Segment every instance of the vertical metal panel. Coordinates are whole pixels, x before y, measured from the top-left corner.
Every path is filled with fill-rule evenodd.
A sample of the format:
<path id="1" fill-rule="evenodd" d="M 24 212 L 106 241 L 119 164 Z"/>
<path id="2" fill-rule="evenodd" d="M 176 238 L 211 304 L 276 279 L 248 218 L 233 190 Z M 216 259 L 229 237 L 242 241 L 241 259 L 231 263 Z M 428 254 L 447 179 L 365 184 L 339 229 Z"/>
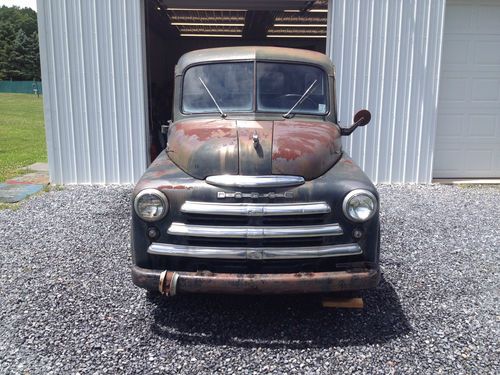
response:
<path id="1" fill-rule="evenodd" d="M 367 108 L 372 112 L 372 122 L 344 140 L 344 147 L 375 182 L 430 182 L 432 177 L 432 163 L 437 114 L 437 105 L 445 0 L 330 0 L 327 51 L 337 68 L 337 89 L 340 120 L 344 126 L 350 124 L 353 115 L 358 109 Z"/>
<path id="2" fill-rule="evenodd" d="M 145 169 L 147 164 L 146 135 L 146 88 L 144 52 L 144 16 L 143 2 L 139 0 L 37 0 L 42 74 L 44 89 L 44 107 L 50 174 L 52 183 L 127 183 L 136 181 Z"/>

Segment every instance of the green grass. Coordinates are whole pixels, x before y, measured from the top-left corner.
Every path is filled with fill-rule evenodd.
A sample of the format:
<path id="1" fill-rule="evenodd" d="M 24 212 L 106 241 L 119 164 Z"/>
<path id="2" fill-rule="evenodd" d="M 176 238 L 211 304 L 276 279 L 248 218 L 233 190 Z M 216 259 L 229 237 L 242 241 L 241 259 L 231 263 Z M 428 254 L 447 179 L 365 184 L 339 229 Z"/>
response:
<path id="1" fill-rule="evenodd" d="M 0 202 L 0 211 L 9 209 L 13 211 L 15 211 L 19 209 L 21 205 L 21 202 L 13 203 L 4 203 Z"/>
<path id="2" fill-rule="evenodd" d="M 12 94 L 0 93 L 0 183 L 7 179 L 27 172 L 20 169 L 36 162 L 47 162 L 47 157 L 43 111 L 43 102 L 42 97 L 38 98 L 34 95 L 30 94 Z"/>

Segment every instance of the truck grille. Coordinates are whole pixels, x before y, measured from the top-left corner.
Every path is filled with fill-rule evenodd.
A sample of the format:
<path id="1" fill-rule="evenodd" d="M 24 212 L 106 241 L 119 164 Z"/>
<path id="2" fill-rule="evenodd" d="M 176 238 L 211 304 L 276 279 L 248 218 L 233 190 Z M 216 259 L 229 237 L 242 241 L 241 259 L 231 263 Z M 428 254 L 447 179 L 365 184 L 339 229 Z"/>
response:
<path id="1" fill-rule="evenodd" d="M 172 223 L 167 229 L 170 236 L 175 236 L 179 243 L 195 246 L 218 246 L 257 247 L 261 246 L 280 247 L 313 247 L 340 242 L 343 232 L 339 224 L 328 222 L 331 211 L 330 206 L 325 202 L 256 204 L 258 203 L 217 203 L 195 202 L 190 201 L 183 204 L 181 210 L 183 219 Z"/>

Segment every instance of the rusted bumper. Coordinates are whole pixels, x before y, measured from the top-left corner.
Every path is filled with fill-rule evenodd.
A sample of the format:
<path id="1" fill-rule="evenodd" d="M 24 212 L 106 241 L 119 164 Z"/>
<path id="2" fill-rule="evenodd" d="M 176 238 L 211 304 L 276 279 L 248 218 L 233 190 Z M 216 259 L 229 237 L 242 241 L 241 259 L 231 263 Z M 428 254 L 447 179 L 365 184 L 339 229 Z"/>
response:
<path id="1" fill-rule="evenodd" d="M 132 278 L 135 285 L 151 290 L 157 290 L 164 294 L 171 296 L 176 294 L 193 293 L 234 294 L 290 294 L 313 293 L 326 293 L 344 291 L 351 291 L 376 287 L 380 279 L 380 269 L 361 269 L 345 271 L 301 273 L 253 274 L 220 273 L 202 272 L 183 272 L 152 270 L 133 266 L 132 271 Z"/>

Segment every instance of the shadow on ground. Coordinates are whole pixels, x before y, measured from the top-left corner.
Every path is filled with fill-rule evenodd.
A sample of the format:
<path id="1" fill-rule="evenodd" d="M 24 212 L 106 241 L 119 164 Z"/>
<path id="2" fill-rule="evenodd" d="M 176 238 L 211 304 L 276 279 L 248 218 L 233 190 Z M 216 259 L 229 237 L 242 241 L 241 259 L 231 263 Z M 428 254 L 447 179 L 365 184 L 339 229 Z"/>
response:
<path id="1" fill-rule="evenodd" d="M 410 332 L 411 328 L 400 305 L 399 299 L 392 285 L 383 278 L 377 289 L 364 292 L 365 309 L 361 310 L 347 309 L 328 309 L 321 307 L 321 298 L 317 296 L 215 296 L 211 295 L 183 296 L 167 299 L 161 296 L 149 296 L 153 306 L 154 321 L 151 328 L 154 334 L 186 344 L 202 344 L 244 347 L 276 347 L 299 348 L 361 345 L 383 343 Z"/>

